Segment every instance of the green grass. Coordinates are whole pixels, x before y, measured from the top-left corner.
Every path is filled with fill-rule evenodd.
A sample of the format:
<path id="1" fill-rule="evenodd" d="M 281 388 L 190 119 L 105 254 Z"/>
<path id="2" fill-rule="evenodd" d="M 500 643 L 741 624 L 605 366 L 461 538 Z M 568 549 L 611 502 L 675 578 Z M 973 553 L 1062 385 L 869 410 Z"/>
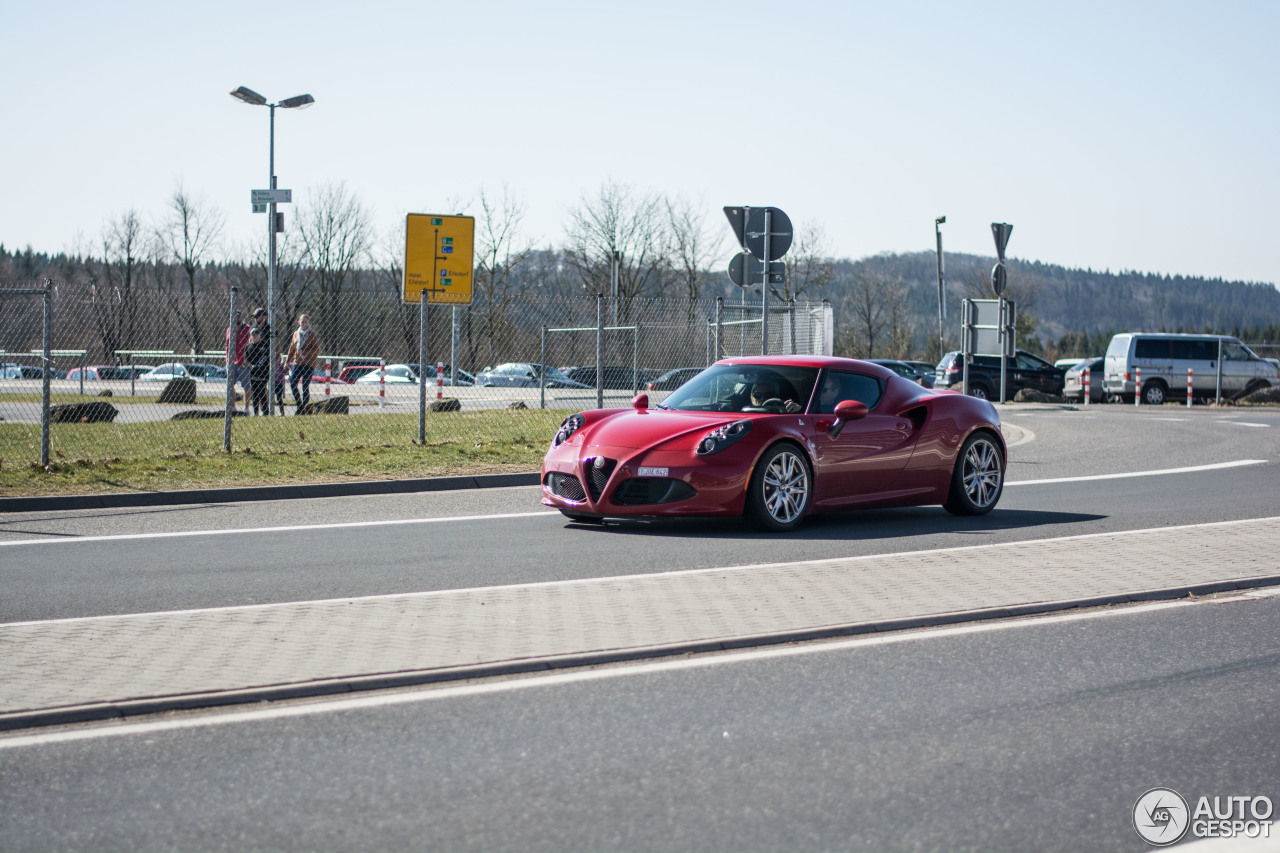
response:
<path id="1" fill-rule="evenodd" d="M 51 463 L 47 469 L 39 467 L 40 425 L 0 423 L 0 493 L 7 496 L 73 494 L 349 481 L 536 470 L 566 410 L 501 410 L 427 414 L 425 443 L 418 445 L 418 414 L 321 415 L 302 417 L 238 417 L 233 420 L 232 453 L 223 451 L 223 419 L 124 424 L 54 424 L 51 428 Z"/>

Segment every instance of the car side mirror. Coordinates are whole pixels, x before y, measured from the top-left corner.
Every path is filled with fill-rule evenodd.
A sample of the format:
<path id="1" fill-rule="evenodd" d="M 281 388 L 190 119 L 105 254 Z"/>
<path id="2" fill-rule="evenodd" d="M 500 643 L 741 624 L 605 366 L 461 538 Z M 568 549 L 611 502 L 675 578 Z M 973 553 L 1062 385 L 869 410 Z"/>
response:
<path id="1" fill-rule="evenodd" d="M 642 412 L 646 411 L 649 407 L 649 399 L 647 393 L 641 393 L 634 397 L 632 401 L 632 407 L 636 410 Z"/>
<path id="2" fill-rule="evenodd" d="M 868 406 L 856 400 L 846 400 L 838 403 L 835 408 L 836 419 L 829 431 L 830 437 L 834 439 L 838 437 L 848 421 L 864 418 L 868 413 Z"/>

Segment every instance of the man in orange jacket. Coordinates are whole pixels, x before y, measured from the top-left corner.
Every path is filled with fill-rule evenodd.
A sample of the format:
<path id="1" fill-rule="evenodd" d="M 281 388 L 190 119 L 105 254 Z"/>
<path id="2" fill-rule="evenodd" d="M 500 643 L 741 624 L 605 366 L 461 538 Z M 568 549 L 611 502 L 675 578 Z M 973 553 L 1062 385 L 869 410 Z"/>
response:
<path id="1" fill-rule="evenodd" d="M 317 363 L 320 347 L 318 334 L 310 327 L 308 315 L 302 313 L 298 320 L 298 327 L 291 336 L 287 354 L 288 363 L 292 368 L 290 376 L 290 386 L 296 406 L 295 414 L 301 414 L 309 402 L 311 379 Z"/>

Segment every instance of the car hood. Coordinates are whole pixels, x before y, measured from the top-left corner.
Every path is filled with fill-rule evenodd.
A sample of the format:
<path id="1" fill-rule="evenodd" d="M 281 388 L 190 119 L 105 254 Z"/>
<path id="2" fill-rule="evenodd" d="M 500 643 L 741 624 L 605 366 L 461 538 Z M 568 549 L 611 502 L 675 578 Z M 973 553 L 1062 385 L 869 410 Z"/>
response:
<path id="1" fill-rule="evenodd" d="M 758 418 L 762 416 L 736 413 L 689 412 L 651 409 L 646 411 L 627 410 L 596 420 L 583 429 L 582 442 L 585 447 L 608 447 L 640 450 L 665 445 L 671 449 L 692 448 L 712 429 L 740 420 Z"/>

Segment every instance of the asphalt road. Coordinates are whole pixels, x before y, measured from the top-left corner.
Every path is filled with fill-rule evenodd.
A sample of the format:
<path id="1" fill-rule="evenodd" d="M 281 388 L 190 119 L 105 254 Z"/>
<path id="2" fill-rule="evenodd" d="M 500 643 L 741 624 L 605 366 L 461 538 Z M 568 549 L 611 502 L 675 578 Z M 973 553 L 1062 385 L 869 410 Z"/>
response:
<path id="1" fill-rule="evenodd" d="M 1213 411 L 1106 406 L 1080 410 L 1012 408 L 1005 419 L 1028 430 L 1027 441 L 1010 449 L 1009 484 L 997 510 L 982 519 L 955 518 L 937 507 L 864 511 L 816 517 L 791 535 L 756 534 L 734 520 L 627 521 L 596 527 L 574 525 L 540 505 L 537 487 L 389 496 L 7 515 L 0 517 L 0 542 L 31 542 L 0 546 L 0 621 L 19 621 L 460 588 L 889 552 L 1280 515 L 1280 410 Z M 1265 459 L 1264 464 L 1169 475 L 1027 483 L 1235 462 Z M 191 531 L 220 531 L 214 535 L 163 536 Z M 109 537 L 76 542 L 76 537 Z"/>
<path id="2" fill-rule="evenodd" d="M 1280 596 L 1269 597 L 1250 595 L 1098 611 L 498 682 L 293 705 L 232 714 L 171 715 L 151 722 L 0 739 L 0 821 L 4 850 L 571 850 L 776 851 L 817 850 L 1148 851 L 1130 823 L 1135 800 L 1151 787 L 1168 786 L 1188 798 L 1266 795 L 1279 799 L 1280 724 L 1273 710 L 1280 667 Z"/>

